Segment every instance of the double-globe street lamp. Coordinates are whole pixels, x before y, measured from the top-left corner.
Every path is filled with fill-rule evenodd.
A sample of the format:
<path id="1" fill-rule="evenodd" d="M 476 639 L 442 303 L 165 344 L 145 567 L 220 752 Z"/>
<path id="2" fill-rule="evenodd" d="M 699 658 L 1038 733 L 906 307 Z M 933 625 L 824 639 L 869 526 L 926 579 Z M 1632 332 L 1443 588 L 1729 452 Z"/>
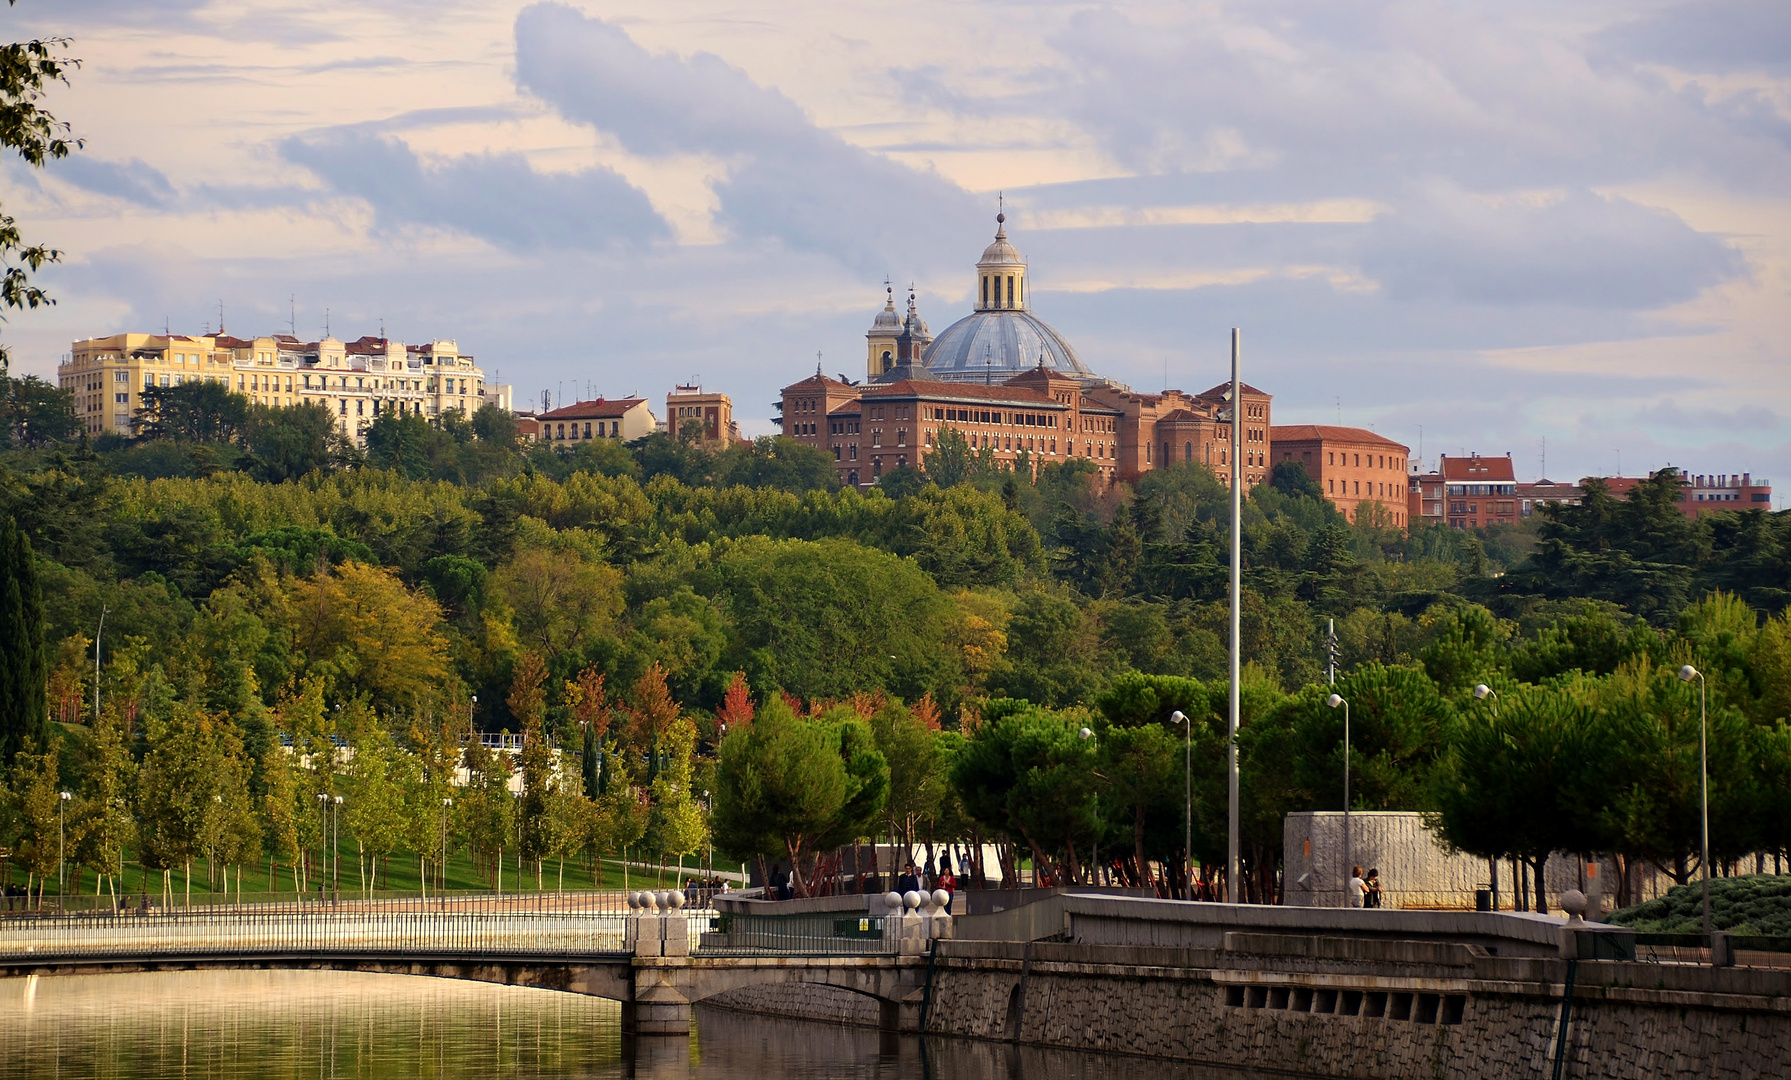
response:
<path id="1" fill-rule="evenodd" d="M 1343 856 L 1340 873 L 1349 871 L 1351 866 L 1350 797 L 1350 728 L 1349 703 L 1337 693 L 1331 693 L 1325 703 L 1331 708 L 1343 707 L 1344 729 L 1343 809 Z M 1352 906 L 1353 897 L 1347 895 L 1348 884 L 1345 878 L 1346 895 L 1345 899 L 1346 905 Z"/>

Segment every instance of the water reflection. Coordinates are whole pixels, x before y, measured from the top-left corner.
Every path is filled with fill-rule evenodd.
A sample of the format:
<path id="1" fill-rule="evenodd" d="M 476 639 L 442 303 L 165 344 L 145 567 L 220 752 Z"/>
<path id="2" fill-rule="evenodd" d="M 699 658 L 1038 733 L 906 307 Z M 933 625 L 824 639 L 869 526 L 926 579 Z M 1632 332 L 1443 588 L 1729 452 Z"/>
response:
<path id="1" fill-rule="evenodd" d="M 1203 1080 L 1220 1074 L 1128 1058 L 1048 1052 L 991 1043 L 898 1036 L 852 1027 L 784 1020 L 699 1007 L 695 1038 L 623 1040 L 618 1004 L 571 994 L 404 976 L 312 971 L 199 971 L 166 973 L 68 976 L 0 980 L 0 1074 L 9 1077 L 79 1077 L 106 1080 L 265 1080 L 395 1077 L 474 1078 L 513 1077 L 667 1080 L 985 1080 L 1004 1077 L 1032 1080 L 1120 1080 L 1148 1067 L 1156 1080 Z"/>

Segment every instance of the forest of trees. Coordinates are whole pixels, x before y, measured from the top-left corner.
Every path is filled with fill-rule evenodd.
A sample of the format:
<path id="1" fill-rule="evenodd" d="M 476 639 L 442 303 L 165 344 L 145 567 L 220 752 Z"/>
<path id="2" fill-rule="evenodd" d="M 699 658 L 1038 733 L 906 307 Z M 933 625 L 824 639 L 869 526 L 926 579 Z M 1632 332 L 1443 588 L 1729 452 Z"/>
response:
<path id="1" fill-rule="evenodd" d="M 162 392 L 131 439 L 86 440 L 52 387 L 9 380 L 0 494 L 5 512 L 0 747 L 10 758 L 0 829 L 18 883 L 55 876 L 55 838 L 87 873 L 111 875 L 127 856 L 175 885 L 179 869 L 307 888 L 321 796 L 339 795 L 363 887 L 397 857 L 438 881 L 443 844 L 493 872 L 506 851 L 550 886 L 560 861 L 622 852 L 780 861 L 818 888 L 830 850 L 869 837 L 995 844 L 1006 880 L 1116 880 L 1181 894 L 1185 864 L 1223 861 L 1228 494 L 1205 467 L 1183 465 L 1110 486 L 1079 462 L 1008 472 L 962 447 L 865 493 L 837 488 L 830 459 L 786 439 L 716 449 L 666 435 L 564 448 L 518 443 L 510 416 L 378 417 L 358 448 L 307 409 L 268 410 L 206 385 Z M 1345 521 L 1298 466 L 1283 464 L 1244 504 L 1244 897 L 1275 900 L 1284 814 L 1341 807 L 1342 717 L 1324 706 L 1327 624 L 1337 631 L 1337 692 L 1352 702 L 1353 806 L 1425 811 L 1462 851 L 1534 865 L 1552 851 L 1608 851 L 1684 878 L 1696 872 L 1697 697 L 1673 672 L 1693 662 L 1710 681 L 1713 850 L 1720 860 L 1791 848 L 1791 515 L 1753 511 L 1685 518 L 1669 471 L 1617 501 L 1592 482 L 1583 506 L 1549 509 L 1520 529 L 1399 531 Z M 1177 709 L 1194 718 L 1194 852 L 1182 853 L 1182 730 L 1167 719 Z M 525 734 L 520 757 L 485 750 L 477 731 Z"/>

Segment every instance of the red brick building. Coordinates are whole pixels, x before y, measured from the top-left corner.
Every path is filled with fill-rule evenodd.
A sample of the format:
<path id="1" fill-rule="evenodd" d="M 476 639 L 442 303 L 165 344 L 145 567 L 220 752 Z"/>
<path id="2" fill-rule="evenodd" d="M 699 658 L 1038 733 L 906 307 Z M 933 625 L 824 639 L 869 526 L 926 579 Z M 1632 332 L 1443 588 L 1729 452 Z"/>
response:
<path id="1" fill-rule="evenodd" d="M 1481 528 L 1496 524 L 1513 525 L 1520 520 L 1518 489 L 1510 456 L 1486 457 L 1476 454 L 1465 457 L 1441 457 L 1438 473 L 1412 476 L 1408 484 L 1408 515 L 1415 522 L 1445 523 L 1454 528 Z"/>
<path id="2" fill-rule="evenodd" d="M 1409 447 L 1365 429 L 1328 425 L 1305 424 L 1273 427 L 1270 436 L 1276 461 L 1298 461 L 1348 520 L 1356 523 L 1363 513 L 1383 515 L 1386 524 L 1403 529 L 1409 525 L 1407 486 Z"/>

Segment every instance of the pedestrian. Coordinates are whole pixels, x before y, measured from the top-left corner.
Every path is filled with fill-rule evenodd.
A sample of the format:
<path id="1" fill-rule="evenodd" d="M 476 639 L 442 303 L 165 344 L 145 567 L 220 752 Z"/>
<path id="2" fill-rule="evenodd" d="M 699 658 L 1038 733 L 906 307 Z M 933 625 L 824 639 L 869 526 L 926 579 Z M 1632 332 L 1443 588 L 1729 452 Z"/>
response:
<path id="1" fill-rule="evenodd" d="M 1378 874 L 1378 868 L 1370 868 L 1364 883 L 1364 908 L 1382 908 L 1382 892 Z"/>
<path id="2" fill-rule="evenodd" d="M 1353 908 L 1362 908 L 1365 904 L 1366 885 L 1363 876 L 1363 869 L 1359 865 L 1352 867 L 1352 872 L 1346 886 L 1346 906 Z"/>
<path id="3" fill-rule="evenodd" d="M 937 883 L 937 888 L 947 893 L 948 899 L 944 909 L 947 914 L 952 914 L 952 904 L 958 883 L 948 856 L 942 864 Z"/>
<path id="4" fill-rule="evenodd" d="M 921 886 L 920 880 L 917 874 L 915 864 L 910 861 L 905 866 L 903 873 L 898 879 L 895 891 L 905 896 L 910 892 L 916 892 L 920 890 Z"/>
<path id="5" fill-rule="evenodd" d="M 781 864 L 774 862 L 765 883 L 765 894 L 767 899 L 778 900 L 784 899 L 782 884 Z"/>

